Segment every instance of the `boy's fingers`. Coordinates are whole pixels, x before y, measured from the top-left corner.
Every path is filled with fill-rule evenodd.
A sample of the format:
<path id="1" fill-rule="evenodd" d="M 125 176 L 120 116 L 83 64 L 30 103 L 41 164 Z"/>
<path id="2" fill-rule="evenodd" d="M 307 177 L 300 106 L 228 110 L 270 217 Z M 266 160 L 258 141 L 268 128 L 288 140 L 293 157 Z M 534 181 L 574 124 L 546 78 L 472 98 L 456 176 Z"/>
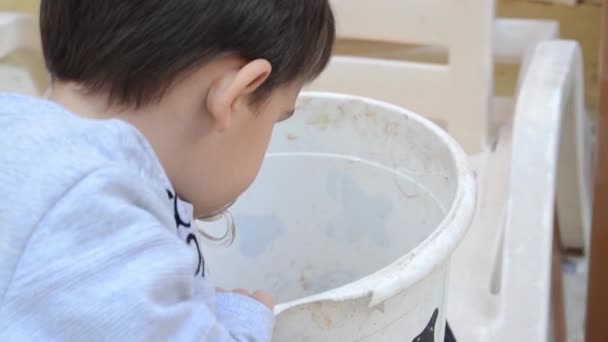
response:
<path id="1" fill-rule="evenodd" d="M 256 291 L 250 296 L 254 299 L 260 302 L 270 309 L 270 310 L 274 310 L 274 305 L 272 297 L 267 292 L 261 291 Z"/>
<path id="2" fill-rule="evenodd" d="M 216 290 L 216 292 L 221 293 L 223 293 L 228 292 L 226 290 L 220 287 L 217 287 Z"/>

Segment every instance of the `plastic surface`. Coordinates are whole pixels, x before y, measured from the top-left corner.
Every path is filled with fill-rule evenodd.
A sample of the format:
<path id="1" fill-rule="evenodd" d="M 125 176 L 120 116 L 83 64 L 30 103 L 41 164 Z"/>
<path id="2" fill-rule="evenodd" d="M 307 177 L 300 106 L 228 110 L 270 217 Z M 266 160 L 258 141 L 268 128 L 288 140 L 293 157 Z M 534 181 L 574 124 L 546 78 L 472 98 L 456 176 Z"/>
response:
<path id="1" fill-rule="evenodd" d="M 464 153 L 447 134 L 430 122 L 401 108 L 362 98 L 311 92 L 300 99 L 296 115 L 286 123 L 277 126 L 266 162 L 256 183 L 232 208 L 239 232 L 234 247 L 227 249 L 207 248 L 205 257 L 211 277 L 223 288 L 243 287 L 269 289 L 280 304 L 276 307 L 277 323 L 274 341 L 412 341 L 429 326 L 437 341 L 442 341 L 445 323 L 445 296 L 450 255 L 463 237 L 474 215 L 476 195 L 475 179 Z"/>

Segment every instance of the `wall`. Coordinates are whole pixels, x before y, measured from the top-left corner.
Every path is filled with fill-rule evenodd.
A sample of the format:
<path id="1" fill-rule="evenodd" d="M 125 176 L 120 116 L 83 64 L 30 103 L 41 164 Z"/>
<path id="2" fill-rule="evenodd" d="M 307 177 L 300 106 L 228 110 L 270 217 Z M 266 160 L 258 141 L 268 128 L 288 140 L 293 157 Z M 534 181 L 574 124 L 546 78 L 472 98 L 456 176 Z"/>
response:
<path id="1" fill-rule="evenodd" d="M 26 12 L 33 13 L 37 12 L 40 0 L 0 0 L 0 11 L 11 11 Z"/>
<path id="2" fill-rule="evenodd" d="M 592 111 L 596 110 L 598 102 L 598 70 L 601 12 L 598 4 L 601 0 L 585 0 L 579 5 L 574 6 L 558 5 L 531 2 L 530 0 L 501 0 L 498 5 L 497 12 L 499 16 L 508 17 L 555 19 L 560 22 L 561 38 L 578 40 L 583 49 L 585 64 L 586 95 L 588 108 Z M 513 82 L 514 76 L 514 69 L 504 68 L 497 68 L 497 79 L 500 83 L 496 89 L 504 91 L 505 86 Z"/>

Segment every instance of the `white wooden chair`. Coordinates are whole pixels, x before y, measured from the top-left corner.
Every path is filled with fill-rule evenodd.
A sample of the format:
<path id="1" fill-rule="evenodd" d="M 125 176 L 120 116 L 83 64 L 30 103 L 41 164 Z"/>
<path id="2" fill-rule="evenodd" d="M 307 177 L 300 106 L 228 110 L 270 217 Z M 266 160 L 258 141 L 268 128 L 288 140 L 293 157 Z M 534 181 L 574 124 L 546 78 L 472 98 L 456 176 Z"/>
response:
<path id="1" fill-rule="evenodd" d="M 523 66 L 513 112 L 507 117 L 493 112 L 492 63 L 497 52 L 491 48 L 495 38 L 494 3 L 489 0 L 332 0 L 337 17 L 339 37 L 346 39 L 440 46 L 449 49 L 449 63 L 442 65 L 336 55 L 327 71 L 311 86 L 312 90 L 341 92 L 371 97 L 399 105 L 424 115 L 445 127 L 466 149 L 477 172 L 480 189 L 478 212 L 469 233 L 454 256 L 448 303 L 448 317 L 459 341 L 546 341 L 549 335 L 554 215 L 557 208 L 563 235 L 572 234 L 582 242 L 589 226 L 591 163 L 586 116 L 584 112 L 581 52 L 576 42 L 553 40 L 538 43 L 534 46 L 513 42 L 512 46 L 526 47 L 519 49 L 506 49 L 514 59 L 520 53 Z"/>
<path id="2" fill-rule="evenodd" d="M 512 64 L 525 64 L 535 46 L 542 41 L 559 38 L 559 25 L 556 21 L 548 20 L 535 20 L 512 18 L 498 18 L 494 20 L 493 43 L 493 51 L 494 59 L 497 63 Z"/>
<path id="3" fill-rule="evenodd" d="M 40 40 L 37 20 L 34 16 L 23 14 L 0 12 L 0 60 L 11 53 L 20 50 L 31 50 L 40 51 Z M 0 63 L 0 92 L 15 92 L 30 95 L 36 95 L 40 92 L 35 83 L 32 76 L 29 71 L 25 66 L 19 66 L 4 64 Z"/>

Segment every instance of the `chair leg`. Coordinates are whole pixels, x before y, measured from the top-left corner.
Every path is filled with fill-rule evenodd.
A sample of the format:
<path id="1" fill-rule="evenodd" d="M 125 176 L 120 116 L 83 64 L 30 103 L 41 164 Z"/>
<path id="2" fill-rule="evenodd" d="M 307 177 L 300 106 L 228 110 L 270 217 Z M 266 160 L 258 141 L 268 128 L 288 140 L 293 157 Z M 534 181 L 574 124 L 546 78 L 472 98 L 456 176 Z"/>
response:
<path id="1" fill-rule="evenodd" d="M 562 249 L 559 225 L 556 213 L 554 223 L 553 251 L 552 264 L 552 295 L 554 342 L 566 342 L 567 333 L 566 322 L 563 284 L 563 278 L 561 270 L 561 253 Z"/>

